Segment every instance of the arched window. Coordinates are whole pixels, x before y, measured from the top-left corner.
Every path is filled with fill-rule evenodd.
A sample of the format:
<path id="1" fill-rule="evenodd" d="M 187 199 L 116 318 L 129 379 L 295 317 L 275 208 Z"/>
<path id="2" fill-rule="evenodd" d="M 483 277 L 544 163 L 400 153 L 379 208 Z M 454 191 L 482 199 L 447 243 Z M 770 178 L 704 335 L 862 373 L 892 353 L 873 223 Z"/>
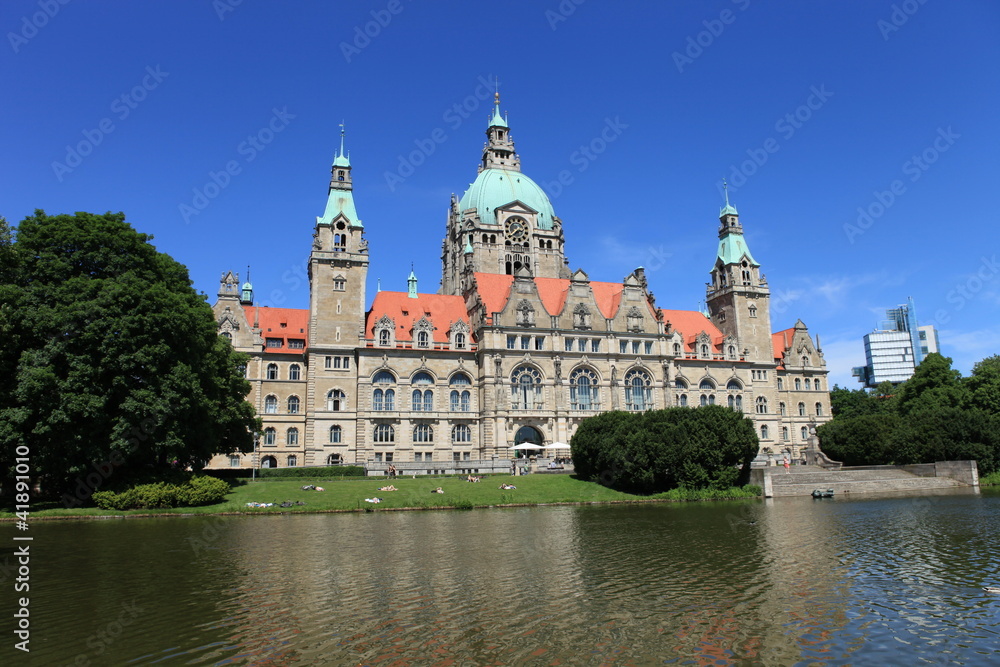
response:
<path id="1" fill-rule="evenodd" d="M 804 355 L 803 355 L 801 359 L 802 363 L 802 366 L 806 366 L 810 365 L 809 362 L 810 361 L 808 356 Z"/>
<path id="2" fill-rule="evenodd" d="M 464 387 L 471 387 L 471 379 L 465 373 L 459 372 L 451 376 L 449 384 L 454 387 L 458 387 L 450 392 L 450 410 L 466 412 L 471 410 L 471 392 Z"/>
<path id="3" fill-rule="evenodd" d="M 541 382 L 541 373 L 536 369 L 529 366 L 520 366 L 514 370 L 511 376 L 511 408 L 517 410 L 541 409 L 542 405 Z"/>
<path id="4" fill-rule="evenodd" d="M 388 386 L 396 383 L 396 379 L 394 375 L 387 371 L 379 371 L 373 378 L 373 384 L 377 386 L 373 393 L 373 410 L 378 411 L 392 411 L 396 408 L 394 404 L 395 398 L 395 390 Z"/>
<path id="5" fill-rule="evenodd" d="M 300 407 L 300 399 L 296 396 L 289 396 L 287 403 L 287 412 L 290 414 L 298 414 Z"/>
<path id="6" fill-rule="evenodd" d="M 743 410 L 742 396 L 740 395 L 736 395 L 735 398 L 735 409 L 739 411 Z"/>
<path id="7" fill-rule="evenodd" d="M 431 386 L 434 382 L 433 378 L 426 372 L 419 372 L 411 379 L 411 385 L 416 387 L 412 392 L 412 398 L 411 403 L 413 411 L 433 411 L 433 391 L 429 389 L 422 390 L 418 387 L 425 386 Z"/>
<path id="8" fill-rule="evenodd" d="M 766 414 L 768 411 L 767 401 L 766 397 L 757 397 L 755 402 L 756 408 L 756 412 L 759 414 Z"/>
<path id="9" fill-rule="evenodd" d="M 588 368 L 578 368 L 570 375 L 570 391 L 571 409 L 580 410 L 599 410 L 598 378 L 595 372 Z"/>
<path id="10" fill-rule="evenodd" d="M 818 378 L 814 380 L 814 390 L 819 391 L 821 390 L 821 384 L 819 379 Z"/>
<path id="11" fill-rule="evenodd" d="M 634 411 L 645 411 L 653 408 L 651 387 L 652 383 L 650 376 L 643 370 L 639 369 L 635 369 L 626 374 L 624 381 L 625 383 L 625 395 L 626 409 Z"/>
<path id="12" fill-rule="evenodd" d="M 769 439 L 769 431 L 767 425 L 762 425 L 760 428 L 760 437 L 763 441 Z"/>
<path id="13" fill-rule="evenodd" d="M 780 402 L 779 405 L 779 412 L 781 416 L 785 416 L 786 414 L 786 405 L 784 402 Z"/>
<path id="14" fill-rule="evenodd" d="M 688 384 L 683 378 L 677 377 L 674 384 L 676 389 L 688 389 Z"/>
<path id="15" fill-rule="evenodd" d="M 288 455 L 286 465 L 289 467 L 293 467 L 297 466 L 297 456 L 295 455 Z"/>
<path id="16" fill-rule="evenodd" d="M 688 405 L 687 397 L 685 394 L 681 394 L 678 399 L 678 403 L 680 407 L 687 407 Z"/>
<path id="17" fill-rule="evenodd" d="M 261 468 L 277 468 L 277 461 L 275 457 L 271 456 L 264 456 L 261 461 Z"/>
<path id="18" fill-rule="evenodd" d="M 757 317 L 757 307 L 752 303 L 749 307 L 749 317 L 753 318 Z M 744 283 L 749 283 L 749 273 L 745 271 L 743 273 Z"/>
<path id="19" fill-rule="evenodd" d="M 430 339 L 428 332 L 424 331 L 420 331 L 417 335 L 417 346 L 421 348 L 425 348 L 429 347 L 429 343 Z"/>
<path id="20" fill-rule="evenodd" d="M 433 439 L 433 430 L 431 426 L 426 424 L 417 424 L 413 430 L 413 443 L 430 443 Z"/>
<path id="21" fill-rule="evenodd" d="M 788 427 L 783 427 L 782 430 L 782 440 L 786 442 L 789 438 L 789 431 Z"/>
<path id="22" fill-rule="evenodd" d="M 390 343 L 390 333 L 387 329 L 383 329 L 379 331 L 379 346 L 388 346 Z"/>
<path id="23" fill-rule="evenodd" d="M 296 381 L 300 380 L 301 372 L 301 367 L 297 364 L 292 364 L 289 368 L 289 380 Z"/>
<path id="24" fill-rule="evenodd" d="M 704 394 L 700 396 L 700 405 L 703 407 L 708 405 L 708 397 Z"/>
<path id="25" fill-rule="evenodd" d="M 278 380 L 278 366 L 274 363 L 269 363 L 266 369 L 266 379 L 271 380 Z"/>
<path id="26" fill-rule="evenodd" d="M 276 444 L 276 431 L 273 427 L 269 427 L 264 430 L 263 435 L 263 445 L 268 446 L 272 446 Z"/>
<path id="27" fill-rule="evenodd" d="M 702 357 L 708 357 L 709 355 L 709 346 L 706 344 L 702 344 L 700 350 L 701 348 L 701 353 Z"/>
<path id="28" fill-rule="evenodd" d="M 681 353 L 681 345 L 678 343 L 674 343 L 673 346 L 673 354 L 678 357 Z"/>
<path id="29" fill-rule="evenodd" d="M 709 394 L 708 397 L 708 404 L 711 405 L 715 405 L 715 394 Z"/>
<path id="30" fill-rule="evenodd" d="M 699 385 L 699 389 L 704 390 L 714 390 L 716 387 L 715 383 L 711 380 L 706 378 L 701 381 Z"/>
<path id="31" fill-rule="evenodd" d="M 801 381 L 799 378 L 795 378 L 794 383 L 795 390 L 801 390 Z"/>
<path id="32" fill-rule="evenodd" d="M 728 382 L 727 386 L 727 390 L 732 391 L 742 391 L 743 388 L 741 384 L 738 380 L 733 379 Z"/>
<path id="33" fill-rule="evenodd" d="M 777 387 L 778 391 L 783 390 L 783 379 L 778 377 L 777 382 Z"/>
<path id="34" fill-rule="evenodd" d="M 332 444 L 338 444 L 342 442 L 342 427 L 339 425 L 332 425 L 329 430 L 329 442 Z"/>
<path id="35" fill-rule="evenodd" d="M 821 403 L 817 402 L 815 405 L 815 413 L 818 417 L 823 415 L 823 407 Z"/>
<path id="36" fill-rule="evenodd" d="M 809 378 L 804 379 L 805 386 L 805 390 L 810 390 L 811 388 L 811 382 Z"/>
<path id="37" fill-rule="evenodd" d="M 806 408 L 804 403 L 800 402 L 798 405 L 798 412 L 799 416 L 806 416 Z"/>
<path id="38" fill-rule="evenodd" d="M 466 345 L 466 337 L 464 333 L 456 333 L 454 338 L 455 342 L 456 349 L 465 349 Z"/>
<path id="39" fill-rule="evenodd" d="M 379 443 L 390 443 L 394 442 L 394 430 L 392 426 L 388 424 L 379 424 L 375 426 L 373 437 L 374 442 Z"/>
<path id="40" fill-rule="evenodd" d="M 268 395 L 265 399 L 265 414 L 273 414 L 277 413 L 278 400 L 276 396 L 272 395 Z"/>
<path id="41" fill-rule="evenodd" d="M 346 395 L 342 390 L 334 389 L 327 393 L 327 410 L 334 411 L 341 411 L 346 409 Z"/>
<path id="42" fill-rule="evenodd" d="M 327 458 L 327 465 L 341 465 L 342 460 L 340 454 L 330 454 Z"/>
<path id="43" fill-rule="evenodd" d="M 808 439 L 808 431 L 807 427 L 801 427 L 801 431 L 800 432 L 802 441 L 807 441 Z"/>
<path id="44" fill-rule="evenodd" d="M 456 444 L 466 444 L 471 443 L 471 428 L 467 425 L 460 424 L 454 426 L 452 430 L 452 442 Z"/>
<path id="45" fill-rule="evenodd" d="M 290 446 L 297 445 L 299 444 L 299 432 L 297 428 L 289 428 L 286 433 L 286 444 Z"/>

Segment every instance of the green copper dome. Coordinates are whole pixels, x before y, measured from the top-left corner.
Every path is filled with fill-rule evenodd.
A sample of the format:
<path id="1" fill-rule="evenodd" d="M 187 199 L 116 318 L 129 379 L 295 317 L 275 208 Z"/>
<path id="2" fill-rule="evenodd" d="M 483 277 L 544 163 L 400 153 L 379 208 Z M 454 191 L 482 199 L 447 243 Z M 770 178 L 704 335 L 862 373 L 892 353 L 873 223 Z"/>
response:
<path id="1" fill-rule="evenodd" d="M 538 213 L 537 222 L 539 229 L 552 230 L 555 216 L 550 200 L 543 190 L 531 179 L 521 172 L 498 169 L 486 169 L 481 172 L 462 197 L 459 206 L 462 211 L 475 207 L 482 222 L 493 222 L 495 218 L 495 210 L 518 200 Z"/>

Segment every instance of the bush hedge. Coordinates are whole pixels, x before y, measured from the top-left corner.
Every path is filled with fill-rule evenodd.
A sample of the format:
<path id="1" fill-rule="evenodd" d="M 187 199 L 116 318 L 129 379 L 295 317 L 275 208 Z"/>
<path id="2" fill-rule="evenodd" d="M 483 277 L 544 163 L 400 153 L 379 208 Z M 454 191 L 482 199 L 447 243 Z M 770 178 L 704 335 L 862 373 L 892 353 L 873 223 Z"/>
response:
<path id="1" fill-rule="evenodd" d="M 258 472 L 260 478 L 292 478 L 315 477 L 365 477 L 365 469 L 361 466 L 327 466 L 325 467 L 300 467 L 278 468 L 261 468 Z"/>
<path id="2" fill-rule="evenodd" d="M 92 499 L 99 508 L 109 510 L 120 510 L 165 508 L 195 506 L 211 504 L 222 501 L 232 488 L 227 482 L 210 476 L 197 475 L 182 483 L 157 482 L 137 485 L 120 491 L 100 491 L 93 494 Z"/>

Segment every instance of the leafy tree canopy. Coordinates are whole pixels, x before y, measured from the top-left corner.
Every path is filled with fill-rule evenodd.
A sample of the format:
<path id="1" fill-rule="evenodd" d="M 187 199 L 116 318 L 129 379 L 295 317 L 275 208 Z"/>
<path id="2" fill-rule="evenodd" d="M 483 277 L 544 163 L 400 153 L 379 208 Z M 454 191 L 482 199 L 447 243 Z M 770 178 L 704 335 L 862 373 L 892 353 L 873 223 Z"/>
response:
<path id="1" fill-rule="evenodd" d="M 961 373 L 951 367 L 952 360 L 937 353 L 932 353 L 927 355 L 915 370 L 914 375 L 899 387 L 898 411 L 904 416 L 915 412 L 953 407 L 963 407 L 967 402 L 968 394 L 962 382 Z"/>
<path id="2" fill-rule="evenodd" d="M 994 415 L 1000 415 L 1000 355 L 994 355 L 978 362 L 974 365 L 971 375 L 966 381 L 966 385 L 970 393 L 970 400 L 972 405 Z"/>
<path id="3" fill-rule="evenodd" d="M 151 237 L 134 231 L 121 213 L 48 216 L 40 210 L 20 223 L 13 243 L 4 243 L 4 227 L 0 225 L 0 252 L 12 252 L 11 269 L 0 286 L 0 326 L 6 335 L 0 356 L 0 445 L 0 463 L 11 466 L 14 446 L 28 446 L 36 470 L 59 486 L 110 460 L 115 466 L 138 469 L 176 464 L 197 468 L 215 452 L 250 451 L 257 421 L 245 397 L 249 387 L 240 369 L 247 360 L 217 335 L 211 308 L 192 288 L 186 268 L 150 244 Z"/>

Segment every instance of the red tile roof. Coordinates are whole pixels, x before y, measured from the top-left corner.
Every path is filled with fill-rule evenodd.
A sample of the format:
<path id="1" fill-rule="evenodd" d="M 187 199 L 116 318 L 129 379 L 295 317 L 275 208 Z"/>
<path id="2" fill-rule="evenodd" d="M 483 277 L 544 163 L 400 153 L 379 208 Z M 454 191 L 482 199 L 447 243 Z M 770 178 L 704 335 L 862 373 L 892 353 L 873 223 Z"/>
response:
<path id="1" fill-rule="evenodd" d="M 400 341 L 412 341 L 412 327 L 424 316 L 434 324 L 433 341 L 437 343 L 449 343 L 449 328 L 451 324 L 460 320 L 469 325 L 464 298 L 456 295 L 418 294 L 416 298 L 409 298 L 408 293 L 382 291 L 377 293 L 371 308 L 366 315 L 365 334 L 368 339 L 374 338 L 374 325 L 382 316 L 387 315 L 396 322 L 395 340 Z"/>
<path id="2" fill-rule="evenodd" d="M 786 350 L 790 345 L 796 329 L 793 327 L 772 334 L 772 345 L 774 357 L 778 370 L 784 370 L 784 355 Z"/>
<path id="3" fill-rule="evenodd" d="M 510 297 L 511 289 L 514 279 L 511 275 L 483 273 L 475 273 L 476 285 L 486 309 L 487 322 L 491 323 L 492 313 L 502 311 Z M 566 279 L 537 277 L 533 279 L 536 285 L 542 303 L 549 315 L 555 316 L 561 314 L 567 301 L 571 281 Z M 589 281 L 597 305 L 603 317 L 610 319 L 616 316 L 619 309 L 624 285 L 620 283 Z M 655 312 L 650 308 L 650 314 L 655 316 Z"/>
<path id="4" fill-rule="evenodd" d="M 674 310 L 661 310 L 663 317 L 664 324 L 669 323 L 674 331 L 679 331 L 683 336 L 686 352 L 695 352 L 695 338 L 703 331 L 710 336 L 715 351 L 722 351 L 723 333 L 703 313 L 696 311 Z"/>
<path id="5" fill-rule="evenodd" d="M 265 350 L 269 352 L 281 352 L 297 354 L 305 354 L 305 343 L 308 339 L 309 310 L 305 309 L 298 309 L 246 306 L 244 308 L 248 322 L 253 326 L 258 317 L 261 335 L 265 340 Z M 289 339 L 303 340 L 303 348 L 289 348 Z M 282 339 L 282 347 L 267 347 L 267 341 L 269 339 Z"/>

